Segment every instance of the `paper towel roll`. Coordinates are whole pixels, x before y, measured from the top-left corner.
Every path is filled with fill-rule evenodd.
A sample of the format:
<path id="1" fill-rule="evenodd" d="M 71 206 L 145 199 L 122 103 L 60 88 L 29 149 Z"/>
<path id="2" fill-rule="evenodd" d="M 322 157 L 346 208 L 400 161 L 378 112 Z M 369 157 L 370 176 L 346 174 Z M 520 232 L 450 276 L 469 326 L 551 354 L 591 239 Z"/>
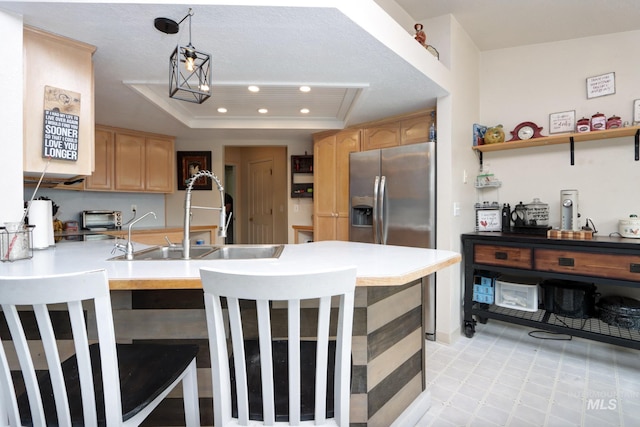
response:
<path id="1" fill-rule="evenodd" d="M 53 229 L 52 208 L 52 202 L 49 200 L 32 200 L 30 204 L 28 215 L 29 223 L 31 225 L 35 225 L 32 236 L 34 249 L 45 249 L 49 247 L 49 228 L 53 234 L 52 227 Z"/>
<path id="2" fill-rule="evenodd" d="M 52 207 L 53 203 L 51 200 L 48 204 L 48 215 L 49 221 L 47 229 L 48 233 L 48 240 L 49 246 L 55 246 L 54 232 L 53 225 L 53 209 Z"/>

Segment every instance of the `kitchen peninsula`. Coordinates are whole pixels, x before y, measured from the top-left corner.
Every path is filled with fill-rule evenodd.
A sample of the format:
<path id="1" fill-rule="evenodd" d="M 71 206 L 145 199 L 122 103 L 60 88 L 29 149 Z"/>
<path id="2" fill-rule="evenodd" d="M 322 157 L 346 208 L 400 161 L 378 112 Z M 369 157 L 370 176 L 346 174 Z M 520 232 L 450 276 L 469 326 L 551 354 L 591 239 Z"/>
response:
<path id="1" fill-rule="evenodd" d="M 275 259 L 231 260 L 113 261 L 113 241 L 100 240 L 57 244 L 55 248 L 34 252 L 33 258 L 0 265 L 0 275 L 45 275 L 101 268 L 106 269 L 111 285 L 117 339 L 121 341 L 152 340 L 188 340 L 206 346 L 206 325 L 200 288 L 199 267 L 215 265 L 259 272 L 277 268 L 279 272 L 305 273 L 311 270 L 354 264 L 357 268 L 356 304 L 353 329 L 351 423 L 357 426 L 413 425 L 429 409 L 429 394 L 425 387 L 425 347 L 422 298 L 423 288 L 421 279 L 443 268 L 461 262 L 460 254 L 451 251 L 378 245 L 338 241 L 326 241 L 295 245 L 285 245 L 280 257 Z M 210 424 L 211 399 L 208 351 L 203 351 L 198 364 L 201 405 L 204 426 Z M 170 406 L 159 418 L 173 417 Z M 146 246 L 136 245 L 138 251 Z"/>

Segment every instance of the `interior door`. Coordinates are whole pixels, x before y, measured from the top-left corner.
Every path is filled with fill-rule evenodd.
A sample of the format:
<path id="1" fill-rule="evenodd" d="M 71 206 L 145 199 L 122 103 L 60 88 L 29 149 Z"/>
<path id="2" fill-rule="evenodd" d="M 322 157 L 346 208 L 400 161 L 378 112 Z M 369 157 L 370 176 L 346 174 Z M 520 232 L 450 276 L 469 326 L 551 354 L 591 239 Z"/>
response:
<path id="1" fill-rule="evenodd" d="M 248 244 L 265 244 L 274 242 L 273 192 L 273 178 L 272 174 L 273 166 L 273 160 L 262 160 L 249 163 L 248 204 Z"/>

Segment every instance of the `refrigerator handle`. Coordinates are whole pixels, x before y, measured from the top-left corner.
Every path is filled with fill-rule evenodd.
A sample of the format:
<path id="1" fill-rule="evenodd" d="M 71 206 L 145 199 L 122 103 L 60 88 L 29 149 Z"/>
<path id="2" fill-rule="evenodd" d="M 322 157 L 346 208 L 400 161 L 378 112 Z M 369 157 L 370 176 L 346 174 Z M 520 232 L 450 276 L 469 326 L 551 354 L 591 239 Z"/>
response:
<path id="1" fill-rule="evenodd" d="M 380 177 L 376 176 L 374 181 L 373 213 L 372 225 L 373 233 L 373 243 L 379 243 L 378 230 L 378 213 L 379 187 Z"/>
<path id="2" fill-rule="evenodd" d="M 379 204 L 379 232 L 380 234 L 379 243 L 386 245 L 387 237 L 387 222 L 384 216 L 384 205 L 386 185 L 386 177 L 382 175 L 380 181 Z"/>

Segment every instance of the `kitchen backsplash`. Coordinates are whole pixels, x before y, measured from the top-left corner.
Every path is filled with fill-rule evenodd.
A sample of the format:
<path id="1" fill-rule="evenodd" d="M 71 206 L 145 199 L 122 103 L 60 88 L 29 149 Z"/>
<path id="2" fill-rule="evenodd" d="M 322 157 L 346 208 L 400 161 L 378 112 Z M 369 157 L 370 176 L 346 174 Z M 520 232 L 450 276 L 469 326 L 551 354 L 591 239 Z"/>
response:
<path id="1" fill-rule="evenodd" d="M 73 220 L 79 220 L 79 213 L 84 210 L 118 210 L 123 212 L 123 224 L 128 222 L 134 217 L 130 205 L 136 205 L 138 218 L 151 210 L 157 214 L 157 220 L 151 216 L 140 221 L 136 226 L 141 227 L 165 226 L 165 198 L 163 194 L 123 193 L 57 190 L 40 188 L 35 198 L 44 197 L 50 198 L 58 207 L 57 218 L 62 221 Z M 31 200 L 34 188 L 25 188 L 24 195 L 26 201 Z"/>

